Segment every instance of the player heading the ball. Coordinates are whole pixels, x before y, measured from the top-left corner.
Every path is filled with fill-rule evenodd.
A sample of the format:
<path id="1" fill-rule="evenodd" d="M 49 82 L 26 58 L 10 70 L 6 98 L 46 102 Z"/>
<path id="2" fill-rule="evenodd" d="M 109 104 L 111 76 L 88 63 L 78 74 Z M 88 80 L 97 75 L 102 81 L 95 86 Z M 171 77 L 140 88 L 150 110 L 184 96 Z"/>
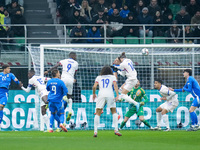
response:
<path id="1" fill-rule="evenodd" d="M 120 56 L 115 59 L 113 63 L 115 68 L 120 69 L 116 72 L 119 74 L 123 76 L 126 76 L 127 78 L 125 82 L 121 87 L 122 91 L 120 96 L 119 99 L 119 100 L 123 99 L 127 102 L 132 103 L 136 106 L 136 110 L 138 111 L 140 106 L 140 103 L 135 101 L 130 97 L 126 94 L 131 91 L 133 87 L 137 84 L 137 72 L 134 67 L 133 64 L 133 63 L 130 59 L 126 58 L 125 52 L 123 52 Z"/>

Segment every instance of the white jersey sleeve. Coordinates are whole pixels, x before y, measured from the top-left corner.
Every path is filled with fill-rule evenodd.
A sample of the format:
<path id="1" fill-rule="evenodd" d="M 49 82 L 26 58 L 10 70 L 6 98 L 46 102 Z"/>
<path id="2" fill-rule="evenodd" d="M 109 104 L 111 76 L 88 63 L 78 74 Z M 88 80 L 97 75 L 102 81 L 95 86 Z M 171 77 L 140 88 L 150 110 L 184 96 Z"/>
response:
<path id="1" fill-rule="evenodd" d="M 37 91 L 39 94 L 40 96 L 40 93 L 44 90 L 46 90 L 46 84 L 45 86 L 44 78 L 40 76 L 34 76 L 30 79 L 29 80 L 29 85 L 27 86 L 32 87 L 33 86 L 34 87 L 38 90 Z"/>
<path id="2" fill-rule="evenodd" d="M 74 78 L 74 75 L 75 73 L 78 69 L 78 62 L 72 59 L 65 59 L 60 61 L 60 65 L 62 65 L 62 77 L 65 76 L 69 77 Z"/>
<path id="3" fill-rule="evenodd" d="M 99 84 L 99 90 L 98 97 L 110 97 L 114 98 L 114 95 L 113 82 L 116 82 L 117 80 L 115 76 L 113 75 L 101 75 L 103 76 L 98 76 L 95 81 L 96 82 Z"/>
<path id="4" fill-rule="evenodd" d="M 120 71 L 124 71 L 127 78 L 130 79 L 137 79 L 137 73 L 133 65 L 133 62 L 129 59 L 124 59 L 122 63 L 121 62 L 120 67 L 117 67 L 122 70 Z"/>
<path id="5" fill-rule="evenodd" d="M 175 92 L 169 90 L 168 87 L 167 87 L 164 85 L 162 85 L 160 90 L 159 93 L 160 93 L 162 97 L 166 97 L 167 99 L 167 101 L 174 103 L 178 103 L 178 100 Z"/>

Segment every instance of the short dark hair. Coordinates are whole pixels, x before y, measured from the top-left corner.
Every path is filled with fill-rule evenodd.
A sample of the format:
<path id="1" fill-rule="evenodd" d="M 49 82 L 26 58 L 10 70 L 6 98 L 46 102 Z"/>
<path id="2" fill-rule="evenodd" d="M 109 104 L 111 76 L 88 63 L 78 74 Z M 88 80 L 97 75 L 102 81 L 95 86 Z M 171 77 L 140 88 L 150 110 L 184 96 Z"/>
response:
<path id="1" fill-rule="evenodd" d="M 100 75 L 113 75 L 113 71 L 112 71 L 111 67 L 106 65 L 107 66 L 104 66 L 101 70 Z"/>
<path id="2" fill-rule="evenodd" d="M 60 71 L 56 69 L 55 69 L 51 71 L 52 76 L 55 77 L 56 77 L 56 74 Z"/>
<path id="3" fill-rule="evenodd" d="M 9 64 L 4 64 L 2 67 L 3 70 L 11 66 L 7 65 Z"/>
<path id="4" fill-rule="evenodd" d="M 69 56 L 71 58 L 77 55 L 76 54 L 75 52 L 71 52 L 70 51 Z"/>
<path id="5" fill-rule="evenodd" d="M 156 79 L 153 81 L 156 81 L 160 83 L 161 84 L 163 84 L 163 81 L 160 79 Z"/>
<path id="6" fill-rule="evenodd" d="M 30 71 L 29 69 L 29 73 L 34 74 L 35 74 L 35 71 L 31 69 Z"/>
<path id="7" fill-rule="evenodd" d="M 192 70 L 190 69 L 186 69 L 182 72 L 186 72 L 189 73 L 189 76 L 192 76 Z"/>

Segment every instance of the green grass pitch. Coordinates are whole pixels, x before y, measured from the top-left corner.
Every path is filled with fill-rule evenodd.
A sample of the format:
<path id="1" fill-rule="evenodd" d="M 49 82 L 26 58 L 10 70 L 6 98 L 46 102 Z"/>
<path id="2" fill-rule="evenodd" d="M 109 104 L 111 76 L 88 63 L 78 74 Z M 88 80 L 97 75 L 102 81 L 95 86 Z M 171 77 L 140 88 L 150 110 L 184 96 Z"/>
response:
<path id="1" fill-rule="evenodd" d="M 108 150 L 106 149 L 113 150 L 111 149 L 118 150 L 178 150 L 200 150 L 200 131 L 192 132 L 180 131 L 162 132 L 164 131 L 130 130 L 121 130 L 122 136 L 120 137 L 114 135 L 114 131 L 99 130 L 97 139 L 93 137 L 93 131 L 70 131 L 66 133 L 62 132 L 58 133 L 46 133 L 38 131 L 6 131 L 0 132 L 0 146 L 1 150 L 97 150 L 95 149 L 102 150 Z"/>

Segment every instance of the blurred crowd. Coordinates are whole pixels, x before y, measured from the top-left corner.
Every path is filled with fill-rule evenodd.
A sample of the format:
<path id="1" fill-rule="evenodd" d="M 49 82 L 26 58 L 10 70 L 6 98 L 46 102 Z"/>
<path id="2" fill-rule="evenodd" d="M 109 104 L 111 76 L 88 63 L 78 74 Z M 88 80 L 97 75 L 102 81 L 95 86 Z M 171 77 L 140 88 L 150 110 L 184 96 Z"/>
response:
<path id="1" fill-rule="evenodd" d="M 26 21 L 24 15 L 23 17 L 24 11 L 23 4 L 23 0 L 0 0 L 0 37 L 1 38 L 0 41 L 6 43 L 15 43 L 15 41 L 11 38 L 16 37 L 24 37 L 24 27 L 22 26 L 12 26 L 13 23 L 14 25 L 21 24 L 26 24 Z M 2 39 L 5 38 L 6 36 L 6 39 Z M 23 5 L 20 5 L 21 4 Z"/>
<path id="2" fill-rule="evenodd" d="M 103 37 L 106 29 L 106 36 L 109 37 L 123 36 L 124 37 L 130 36 L 139 37 L 144 37 L 144 35 L 147 37 L 168 37 L 174 39 L 168 39 L 167 42 L 172 43 L 178 43 L 183 42 L 180 37 L 186 36 L 185 43 L 193 43 L 194 41 L 191 37 L 200 37 L 200 26 L 191 26 L 190 24 L 200 24 L 200 0 L 55 0 L 57 4 L 57 16 L 61 18 L 59 23 L 64 24 L 75 24 L 75 28 L 74 26 L 69 27 L 70 29 L 70 36 L 75 38 L 70 42 L 75 43 L 99 43 L 103 42 L 103 39 L 97 39 Z M 143 26 L 136 26 L 136 24 L 151 24 L 144 29 Z M 86 27 L 82 24 L 95 24 L 94 26 Z M 110 25 L 104 29 L 103 23 Z M 91 39 L 80 39 L 80 37 L 88 37 Z M 184 29 L 179 25 L 186 25 Z M 161 24 L 170 25 L 174 26 L 164 26 Z M 161 26 L 152 26 L 152 24 L 159 25 Z M 198 39 L 195 43 L 199 43 Z"/>

